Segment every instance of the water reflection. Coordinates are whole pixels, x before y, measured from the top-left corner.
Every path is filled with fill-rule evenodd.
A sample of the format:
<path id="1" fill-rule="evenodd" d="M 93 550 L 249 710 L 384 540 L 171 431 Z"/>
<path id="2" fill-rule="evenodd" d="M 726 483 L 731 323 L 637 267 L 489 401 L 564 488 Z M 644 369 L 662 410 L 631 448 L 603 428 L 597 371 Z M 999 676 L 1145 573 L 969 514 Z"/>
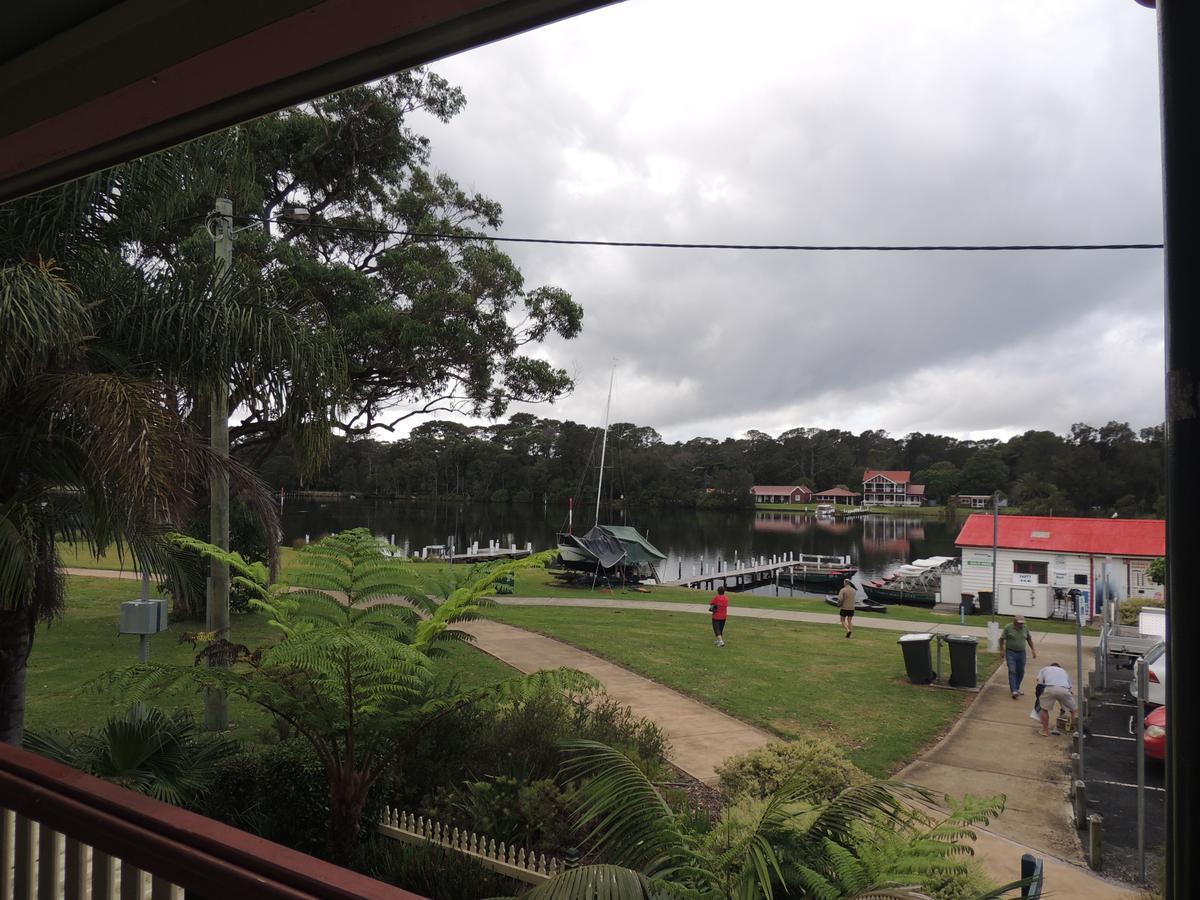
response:
<path id="1" fill-rule="evenodd" d="M 625 522 L 638 528 L 669 557 L 662 570 L 666 578 L 689 573 L 703 561 L 706 570 L 717 562 L 788 553 L 849 555 L 864 577 L 878 577 L 915 558 L 937 555 L 957 555 L 953 542 L 958 529 L 943 522 L 887 516 L 865 516 L 846 519 L 821 519 L 800 513 L 651 509 L 627 511 Z M 286 544 L 354 527 L 367 527 L 375 534 L 417 550 L 426 545 L 451 543 L 462 549 L 477 541 L 483 545 L 495 539 L 503 545 L 532 543 L 536 550 L 553 547 L 556 532 L 567 527 L 564 512 L 534 505 L 470 504 L 417 505 L 385 501 L 296 499 L 286 501 L 282 523 Z M 575 531 L 584 532 L 593 525 L 591 515 L 576 513 Z"/>

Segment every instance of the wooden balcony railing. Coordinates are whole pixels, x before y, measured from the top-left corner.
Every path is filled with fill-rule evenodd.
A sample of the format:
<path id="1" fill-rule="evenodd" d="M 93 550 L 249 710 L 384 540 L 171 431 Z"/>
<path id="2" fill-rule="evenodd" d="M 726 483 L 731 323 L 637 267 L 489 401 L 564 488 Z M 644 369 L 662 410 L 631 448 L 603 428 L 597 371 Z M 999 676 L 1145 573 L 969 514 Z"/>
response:
<path id="1" fill-rule="evenodd" d="M 204 817 L 140 795 L 26 751 L 0 744 L 0 900 L 48 900 L 52 898 L 107 900 L 257 900 L 323 898 L 330 900 L 420 900 L 418 896 Z"/>

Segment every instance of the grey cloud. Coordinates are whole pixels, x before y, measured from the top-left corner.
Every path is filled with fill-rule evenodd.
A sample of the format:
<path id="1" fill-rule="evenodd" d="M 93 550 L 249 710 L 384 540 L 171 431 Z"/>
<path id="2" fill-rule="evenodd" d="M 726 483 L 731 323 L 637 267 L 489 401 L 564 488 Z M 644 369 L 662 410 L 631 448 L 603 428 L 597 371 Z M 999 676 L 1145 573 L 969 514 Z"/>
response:
<path id="1" fill-rule="evenodd" d="M 867 243 L 1156 241 L 1161 231 L 1154 17 L 1132 4 L 1061 3 L 1033 8 L 1006 4 L 742 4 L 732 21 L 726 4 L 640 1 L 610 8 L 444 61 L 434 67 L 466 89 L 469 109 L 447 127 L 428 122 L 436 165 L 505 205 L 505 233 L 532 236 L 682 241 Z M 858 422 L 903 433 L 917 417 L 957 434 L 993 428 L 1066 427 L 1074 420 L 1157 422 L 1162 378 L 1125 380 L 1142 392 L 1096 390 L 1108 369 L 1034 367 L 1035 375 L 995 360 L 1101 356 L 1115 351 L 1099 337 L 1118 320 L 1143 323 L 1151 349 L 1127 348 L 1128 357 L 1152 356 L 1160 338 L 1160 253 L 802 254 L 520 246 L 512 250 L 531 284 L 556 282 L 572 291 L 585 308 L 585 332 L 577 341 L 550 343 L 543 353 L 578 375 L 578 389 L 553 415 L 598 421 L 611 359 L 620 358 L 619 418 L 652 425 L 673 436 L 729 433 L 751 427 Z M 938 414 L 916 413 L 907 389 L 937 396 Z M 1009 397 L 1042 398 L 1013 409 Z"/>

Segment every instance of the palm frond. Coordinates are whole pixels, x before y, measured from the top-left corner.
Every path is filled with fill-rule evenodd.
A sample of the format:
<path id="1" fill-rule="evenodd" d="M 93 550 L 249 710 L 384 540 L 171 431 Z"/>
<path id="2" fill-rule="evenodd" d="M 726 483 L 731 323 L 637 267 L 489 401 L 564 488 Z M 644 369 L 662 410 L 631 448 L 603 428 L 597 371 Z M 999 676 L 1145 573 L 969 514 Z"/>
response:
<path id="1" fill-rule="evenodd" d="M 656 890 L 649 878 L 640 872 L 627 868 L 611 865 L 590 865 L 564 871 L 522 895 L 527 900 L 653 900 L 662 896 L 661 890 Z"/>
<path id="2" fill-rule="evenodd" d="M 562 744 L 567 756 L 561 768 L 562 778 L 580 783 L 575 798 L 574 818 L 579 825 L 588 828 L 587 839 L 606 859 L 654 875 L 691 862 L 688 841 L 670 808 L 642 771 L 620 752 L 597 741 L 572 740 Z"/>

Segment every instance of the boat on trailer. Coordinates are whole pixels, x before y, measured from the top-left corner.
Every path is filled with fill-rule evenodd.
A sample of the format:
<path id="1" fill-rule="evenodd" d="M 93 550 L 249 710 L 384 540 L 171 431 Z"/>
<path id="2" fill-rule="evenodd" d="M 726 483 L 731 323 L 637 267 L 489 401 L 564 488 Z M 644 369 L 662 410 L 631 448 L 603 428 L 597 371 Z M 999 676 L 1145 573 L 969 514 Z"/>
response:
<path id="1" fill-rule="evenodd" d="M 884 604 L 897 604 L 933 607 L 939 600 L 942 576 L 948 574 L 959 574 L 961 570 L 960 560 L 955 557 L 936 556 L 917 560 L 900 567 L 885 579 L 874 579 L 861 585 L 869 600 Z"/>
<path id="2" fill-rule="evenodd" d="M 656 565 L 666 559 L 665 555 L 634 527 L 623 525 L 601 525 L 599 521 L 615 367 L 610 378 L 601 451 L 594 527 L 581 537 L 573 533 L 574 501 L 569 500 L 567 530 L 556 535 L 558 556 L 550 571 L 561 579 L 578 581 L 589 579 L 593 584 L 614 582 L 629 584 L 660 580 Z"/>
<path id="3" fill-rule="evenodd" d="M 582 536 L 565 533 L 557 534 L 559 557 L 554 567 L 562 572 L 564 577 L 590 577 L 596 580 L 616 580 L 626 583 L 634 583 L 649 579 L 658 580 L 657 565 L 667 557 L 635 528 L 627 526 L 597 525 Z"/>

